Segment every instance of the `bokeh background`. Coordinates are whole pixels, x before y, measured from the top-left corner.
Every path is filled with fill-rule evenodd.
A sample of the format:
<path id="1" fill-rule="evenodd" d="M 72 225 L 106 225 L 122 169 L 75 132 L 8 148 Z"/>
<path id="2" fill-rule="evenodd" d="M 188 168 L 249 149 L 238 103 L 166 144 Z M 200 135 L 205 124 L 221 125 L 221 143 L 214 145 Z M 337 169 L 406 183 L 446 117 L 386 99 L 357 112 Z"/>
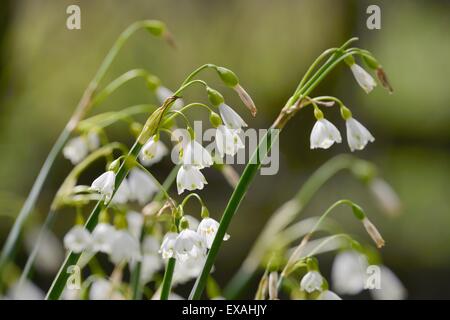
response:
<path id="1" fill-rule="evenodd" d="M 116 37 L 125 27 L 135 20 L 152 18 L 164 20 L 177 39 L 178 49 L 173 50 L 142 32 L 132 38 L 113 65 L 104 83 L 131 68 L 143 67 L 157 74 L 167 86 L 175 89 L 189 72 L 203 63 L 210 62 L 229 67 L 237 73 L 259 107 L 259 115 L 255 120 L 242 111 L 251 127 L 265 128 L 269 126 L 311 62 L 325 48 L 339 45 L 351 36 L 360 36 L 360 45 L 374 52 L 388 73 L 395 90 L 393 96 L 379 88 L 367 96 L 356 84 L 346 66 L 338 67 L 316 93 L 336 95 L 354 110 L 354 115 L 370 128 L 377 141 L 356 156 L 375 162 L 385 179 L 391 183 L 402 199 L 403 213 L 394 218 L 383 215 L 366 189 L 347 173 L 341 173 L 324 186 L 305 210 L 304 216 L 318 215 L 339 198 L 350 198 L 361 204 L 380 228 L 388 244 L 382 252 L 383 262 L 395 271 L 408 290 L 410 299 L 450 298 L 450 202 L 449 191 L 450 169 L 450 93 L 448 79 L 450 72 L 450 19 L 450 3 L 446 1 L 362 1 L 342 0 L 296 1 L 292 0 L 206 1 L 140 1 L 98 0 L 92 1 L 2 0 L 0 8 L 0 244 L 4 240 L 52 144 L 70 116 L 84 89 Z M 344 143 L 324 151 L 310 151 L 308 137 L 314 121 L 311 112 L 301 112 L 287 127 L 280 140 L 280 170 L 278 175 L 257 177 L 230 228 L 232 239 L 223 246 L 216 264 L 215 276 L 220 284 L 224 285 L 237 269 L 266 220 L 276 208 L 292 197 L 314 170 L 332 156 L 349 151 Z M 135 80 L 117 92 L 94 112 L 100 112 L 156 100 L 141 81 Z M 71 168 L 69 161 L 60 157 L 45 187 L 30 225 L 43 219 L 53 195 Z M 208 189 L 203 192 L 214 217 L 219 218 L 231 190 L 218 173 L 210 172 Z M 82 30 L 66 30 L 66 7 L 71 4 L 81 5 Z M 382 30 L 367 30 L 366 25 L 366 9 L 369 4 L 381 6 Z M 54 229 L 60 239 L 73 223 L 73 212 L 63 210 Z M 125 125 L 116 125 L 107 132 L 112 138 L 131 143 L 131 137 Z M 350 232 L 362 235 L 360 225 L 344 214 L 336 219 Z M 225 92 L 227 101 L 238 109 L 240 104 L 233 92 L 227 90 L 213 77 L 208 77 L 214 85 Z M 82 177 L 86 184 L 103 169 L 101 162 Z M 44 289 L 48 288 L 52 275 L 37 275 L 34 280 Z M 164 177 L 172 165 L 167 161 L 154 167 L 159 177 Z M 345 130 L 337 112 L 327 112 L 331 120 Z M 204 99 L 203 92 L 194 90 L 186 99 Z M 26 257 L 24 248 L 20 247 L 17 254 L 19 266 Z M 329 272 L 330 255 L 325 255 L 323 265 L 325 272 Z M 245 293 L 250 297 L 255 284 Z"/>

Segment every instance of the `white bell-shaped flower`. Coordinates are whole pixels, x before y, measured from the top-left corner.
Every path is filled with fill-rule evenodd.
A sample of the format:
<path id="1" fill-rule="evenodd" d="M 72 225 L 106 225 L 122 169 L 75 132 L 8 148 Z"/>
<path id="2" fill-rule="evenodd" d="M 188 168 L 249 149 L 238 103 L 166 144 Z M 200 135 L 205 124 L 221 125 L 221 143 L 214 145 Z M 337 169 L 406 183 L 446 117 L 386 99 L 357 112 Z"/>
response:
<path id="1" fill-rule="evenodd" d="M 196 232 L 192 230 L 188 229 L 183 229 L 178 235 L 175 242 L 174 246 L 174 250 L 176 254 L 176 258 L 183 261 L 190 257 L 195 258 L 206 255 L 206 245 L 205 241 L 202 236 L 201 236 Z"/>
<path id="2" fill-rule="evenodd" d="M 80 253 L 85 250 L 90 248 L 91 242 L 91 235 L 88 230 L 86 230 L 83 226 L 79 225 L 75 225 L 64 237 L 64 245 L 66 249 L 74 252 L 75 253 Z"/>
<path id="3" fill-rule="evenodd" d="M 221 117 L 223 121 L 226 126 L 232 129 L 240 129 L 243 127 L 247 127 L 247 125 L 241 117 L 230 107 L 224 103 L 223 103 L 218 106 Z"/>
<path id="4" fill-rule="evenodd" d="M 73 165 L 75 165 L 82 161 L 88 154 L 89 150 L 88 146 L 84 137 L 79 136 L 69 140 L 63 149 L 63 154 L 66 159 L 70 160 Z"/>
<path id="5" fill-rule="evenodd" d="M 308 271 L 303 277 L 300 283 L 300 288 L 308 293 L 311 293 L 317 290 L 318 291 L 322 291 L 323 279 L 322 275 L 317 271 Z"/>
<path id="6" fill-rule="evenodd" d="M 379 300 L 402 300 L 406 298 L 407 292 L 404 286 L 398 277 L 387 267 L 382 265 L 380 268 L 381 277 L 380 282 L 380 287 L 372 289 L 370 291 L 374 299 Z"/>
<path id="7" fill-rule="evenodd" d="M 116 265 L 124 261 L 134 261 L 140 259 L 140 248 L 138 240 L 134 237 L 126 230 L 117 230 L 114 239 L 111 246 L 111 251 L 109 255 L 111 261 Z"/>
<path id="8" fill-rule="evenodd" d="M 173 92 L 169 89 L 163 86 L 158 86 L 155 93 L 158 99 L 161 104 L 168 98 L 172 96 L 173 96 L 174 92 Z M 176 110 L 177 110 L 181 109 L 184 105 L 184 101 L 182 99 L 178 99 L 173 103 L 172 108 Z"/>
<path id="9" fill-rule="evenodd" d="M 179 170 L 177 174 L 177 184 L 178 194 L 182 193 L 186 190 L 192 191 L 197 189 L 202 190 L 204 186 L 207 182 L 205 178 L 198 168 L 194 166 L 188 165 L 182 165 Z"/>
<path id="10" fill-rule="evenodd" d="M 105 203 L 109 201 L 111 198 L 114 191 L 115 185 L 115 173 L 112 171 L 107 171 L 101 175 L 92 182 L 91 189 L 98 192 L 104 196 L 105 198 Z"/>
<path id="11" fill-rule="evenodd" d="M 310 148 L 314 149 L 318 148 L 327 149 L 332 146 L 335 142 L 340 144 L 342 140 L 339 130 L 331 122 L 324 118 L 317 120 L 312 130 L 310 137 Z"/>
<path id="12" fill-rule="evenodd" d="M 352 152 L 356 150 L 362 150 L 366 146 L 368 142 L 372 142 L 376 139 L 372 135 L 361 123 L 351 117 L 346 120 L 347 136 L 348 143 L 350 148 Z"/>
<path id="13" fill-rule="evenodd" d="M 159 140 L 155 141 L 155 137 L 153 135 L 147 142 L 143 147 L 139 155 L 139 159 L 144 166 L 149 166 L 160 161 L 164 156 L 168 154 L 168 150 L 164 143 Z"/>
<path id="14" fill-rule="evenodd" d="M 220 224 L 215 220 L 211 218 L 204 218 L 200 223 L 198 226 L 197 231 L 198 234 L 203 237 L 207 245 L 207 248 L 210 249 Z M 230 235 L 226 234 L 223 239 L 225 241 L 229 239 Z"/>
<path id="15" fill-rule="evenodd" d="M 361 292 L 364 288 L 366 277 L 366 269 L 368 264 L 366 258 L 358 252 L 351 250 L 339 253 L 335 258 L 332 267 L 331 277 L 334 290 L 339 294 L 355 295 Z"/>
<path id="16" fill-rule="evenodd" d="M 130 171 L 128 178 L 128 182 L 130 189 L 131 196 L 130 194 L 131 199 L 136 200 L 140 205 L 144 205 L 149 202 L 154 194 L 158 191 L 158 187 L 155 183 L 152 178 L 140 169 L 135 168 Z"/>
<path id="17" fill-rule="evenodd" d="M 160 248 L 159 253 L 161 253 L 163 259 L 168 259 L 174 257 L 175 257 L 174 247 L 178 234 L 173 232 L 168 232 L 164 237 Z"/>
<path id="18" fill-rule="evenodd" d="M 103 252 L 109 254 L 112 248 L 112 244 L 115 238 L 116 229 L 111 224 L 105 223 L 99 223 L 94 229 L 92 233 L 92 250 L 95 252 Z"/>
<path id="19" fill-rule="evenodd" d="M 231 129 L 228 127 L 223 125 L 219 125 L 216 130 L 215 141 L 217 149 L 219 153 L 222 157 L 226 154 L 232 156 L 233 156 L 241 149 L 245 148 L 245 145 L 243 143 L 239 134 L 242 131 L 238 129 Z"/>
<path id="20" fill-rule="evenodd" d="M 126 215 L 126 217 L 129 233 L 137 239 L 140 239 L 141 234 L 143 225 L 144 223 L 144 217 L 141 213 L 133 211 L 129 211 Z"/>
<path id="21" fill-rule="evenodd" d="M 199 143 L 193 139 L 185 146 L 183 153 L 183 157 L 182 161 L 184 165 L 189 165 L 198 167 L 200 169 L 212 166 L 213 162 L 212 158 L 209 152 Z"/>
<path id="22" fill-rule="evenodd" d="M 360 86 L 366 93 L 370 93 L 376 86 L 377 84 L 376 82 L 370 74 L 360 66 L 355 63 L 350 66 L 350 67 L 353 74 L 357 82 Z"/>
<path id="23" fill-rule="evenodd" d="M 321 292 L 317 299 L 318 300 L 343 300 L 337 294 L 332 291 L 328 290 L 324 290 L 326 291 Z"/>

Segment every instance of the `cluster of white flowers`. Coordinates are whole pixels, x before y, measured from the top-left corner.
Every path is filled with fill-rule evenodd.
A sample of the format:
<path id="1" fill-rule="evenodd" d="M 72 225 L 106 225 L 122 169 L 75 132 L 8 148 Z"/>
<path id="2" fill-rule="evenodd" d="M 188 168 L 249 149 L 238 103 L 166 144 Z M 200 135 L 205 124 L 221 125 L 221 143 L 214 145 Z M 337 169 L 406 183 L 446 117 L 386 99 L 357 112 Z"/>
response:
<path id="1" fill-rule="evenodd" d="M 194 139 L 183 139 L 179 144 L 180 150 L 182 155 L 181 160 L 181 166 L 177 176 L 177 183 L 178 193 L 181 194 L 186 190 L 190 191 L 197 190 L 202 190 L 204 186 L 207 182 L 204 176 L 200 170 L 209 167 L 213 164 L 213 160 L 209 152 L 199 143 Z M 224 124 L 220 124 L 216 130 L 216 149 L 221 157 L 228 155 L 233 156 L 241 149 L 245 147 L 240 136 L 243 127 L 248 126 L 239 115 L 230 107 L 223 103 L 219 105 L 220 114 Z"/>
<path id="2" fill-rule="evenodd" d="M 86 135 L 75 137 L 68 141 L 63 149 L 63 153 L 64 157 L 71 161 L 73 165 L 75 165 L 82 161 L 90 152 L 96 149 L 100 146 L 100 141 L 99 137 L 97 133 L 92 131 Z"/>
<path id="3" fill-rule="evenodd" d="M 211 218 L 204 218 L 199 222 L 194 218 L 190 216 L 184 216 L 189 222 L 189 227 L 183 230 L 179 233 L 170 232 L 166 234 L 163 240 L 159 251 L 163 259 L 176 258 L 177 262 L 174 273 L 174 283 L 183 283 L 198 276 L 205 262 L 207 250 L 211 248 L 214 239 L 220 224 L 215 220 Z M 230 236 L 226 233 L 224 240 L 228 240 Z"/>
<path id="4" fill-rule="evenodd" d="M 335 143 L 341 143 L 342 139 L 339 131 L 334 124 L 324 118 L 319 118 L 316 122 L 312 130 L 310 137 L 310 148 L 314 149 L 318 148 L 327 149 Z M 351 116 L 346 119 L 347 140 L 351 151 L 360 150 L 364 149 L 368 142 L 372 142 L 376 139 L 372 135 L 362 124 L 352 117 Z"/>
<path id="5" fill-rule="evenodd" d="M 89 252 L 94 254 L 101 252 L 107 254 L 111 262 L 116 265 L 122 262 L 128 262 L 133 263 L 140 260 L 142 264 L 141 271 L 141 281 L 148 282 L 156 271 L 162 266 L 162 261 L 158 254 L 159 242 L 156 238 L 150 235 L 145 236 L 141 244 L 140 241 L 141 233 L 144 220 L 142 214 L 130 210 L 126 215 L 128 228 L 124 229 L 119 229 L 108 223 L 102 222 L 98 224 L 91 233 L 82 226 L 78 225 L 74 226 L 64 237 L 64 244 L 67 249 L 76 253 Z"/>
<path id="6" fill-rule="evenodd" d="M 123 180 L 118 189 L 112 201 L 117 204 L 123 204 L 129 201 L 137 201 L 140 205 L 144 205 L 150 201 L 153 195 L 158 191 L 158 187 L 153 180 L 153 179 L 140 169 L 134 168 L 129 171 L 128 178 Z M 116 174 L 112 171 L 107 171 L 94 180 L 91 186 L 91 190 L 98 192 L 103 195 L 106 203 L 111 199 L 114 192 Z"/>

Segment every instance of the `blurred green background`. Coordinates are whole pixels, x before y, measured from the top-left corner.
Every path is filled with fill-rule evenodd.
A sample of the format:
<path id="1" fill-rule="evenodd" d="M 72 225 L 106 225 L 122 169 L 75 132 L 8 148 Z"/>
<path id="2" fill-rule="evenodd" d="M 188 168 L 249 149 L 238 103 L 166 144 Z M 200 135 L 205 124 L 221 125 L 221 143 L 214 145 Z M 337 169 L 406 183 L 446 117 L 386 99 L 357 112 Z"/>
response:
<path id="1" fill-rule="evenodd" d="M 78 1 L 3 0 L 0 5 L 0 178 L 0 242 L 4 240 L 14 217 L 19 210 L 52 144 L 70 116 L 84 89 L 116 37 L 125 27 L 135 20 L 152 18 L 164 20 L 176 38 L 179 49 L 173 50 L 142 32 L 133 37 L 120 54 L 103 83 L 132 68 L 145 68 L 158 75 L 168 87 L 176 88 L 188 73 L 201 64 L 210 62 L 229 67 L 237 73 L 259 108 L 258 118 L 252 120 L 246 111 L 241 112 L 251 127 L 265 128 L 269 126 L 311 62 L 325 48 L 339 45 L 351 36 L 360 36 L 360 46 L 371 50 L 383 64 L 395 89 L 394 96 L 379 88 L 367 96 L 357 85 L 347 67 L 338 67 L 316 93 L 336 95 L 352 108 L 355 117 L 365 123 L 377 140 L 363 151 L 355 155 L 377 163 L 384 178 L 391 183 L 402 199 L 403 214 L 393 219 L 382 214 L 367 191 L 347 173 L 339 174 L 317 194 L 305 212 L 305 216 L 320 215 L 330 204 L 341 198 L 351 198 L 365 207 L 384 235 L 388 245 L 382 250 L 383 262 L 395 271 L 408 289 L 410 298 L 450 298 L 450 202 L 449 191 L 450 169 L 450 92 L 449 87 L 450 57 L 450 3 L 446 1 L 359 1 L 343 0 L 295 1 L 291 0 L 209 1 L 126 1 L 112 0 Z M 324 151 L 309 150 L 309 134 L 315 119 L 310 112 L 301 112 L 287 127 L 280 140 L 280 171 L 277 176 L 258 176 L 230 227 L 231 241 L 224 244 L 217 262 L 215 274 L 220 284 L 225 284 L 239 266 L 264 223 L 276 208 L 292 197 L 305 180 L 316 168 L 334 155 L 350 151 L 344 143 Z M 141 81 L 136 80 L 119 90 L 94 112 L 100 112 L 156 100 Z M 36 209 L 36 218 L 43 219 L 52 197 L 71 167 L 70 162 L 60 157 L 47 183 Z M 215 218 L 219 218 L 231 190 L 218 173 L 208 175 L 209 185 L 203 193 Z M 370 31 L 366 27 L 366 9 L 370 3 L 381 6 L 382 29 Z M 81 8 L 82 30 L 66 30 L 66 7 L 77 3 Z M 61 237 L 73 223 L 73 212 L 63 210 L 54 231 Z M 119 124 L 107 132 L 112 138 L 131 143 L 131 138 L 125 126 Z M 230 105 L 240 108 L 240 103 L 233 92 L 227 90 L 213 77 L 208 77 L 225 95 Z M 349 232 L 362 234 L 360 226 L 344 214 L 337 218 Z M 82 178 L 86 184 L 103 168 L 101 163 Z M 170 162 L 154 166 L 160 178 L 169 171 Z M 336 112 L 328 111 L 329 118 L 343 131 L 344 127 Z M 36 281 L 44 288 L 48 287 L 52 277 L 39 276 Z M 204 99 L 203 92 L 194 90 L 186 99 Z M 19 248 L 19 264 L 25 260 L 24 248 Z M 323 261 L 331 261 L 330 254 Z"/>

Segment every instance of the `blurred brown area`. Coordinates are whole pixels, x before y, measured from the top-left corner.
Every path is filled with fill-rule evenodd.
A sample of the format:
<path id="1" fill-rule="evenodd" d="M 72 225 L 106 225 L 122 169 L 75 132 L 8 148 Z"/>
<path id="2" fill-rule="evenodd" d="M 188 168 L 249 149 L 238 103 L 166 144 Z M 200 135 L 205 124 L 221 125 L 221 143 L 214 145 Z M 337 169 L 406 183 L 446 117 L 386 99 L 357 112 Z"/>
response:
<path id="1" fill-rule="evenodd" d="M 164 20 L 176 38 L 178 49 L 174 50 L 141 32 L 130 40 L 112 67 L 103 84 L 131 68 L 145 68 L 158 75 L 168 87 L 176 88 L 188 73 L 199 65 L 209 62 L 229 67 L 236 72 L 258 106 L 259 112 L 256 120 L 247 114 L 235 95 L 212 76 L 205 77 L 226 95 L 227 102 L 239 110 L 251 127 L 265 128 L 269 126 L 314 58 L 325 48 L 337 46 L 352 36 L 361 37 L 358 46 L 366 47 L 378 57 L 387 72 L 395 90 L 393 96 L 379 88 L 368 96 L 358 87 L 347 68 L 339 66 L 315 93 L 339 96 L 353 111 L 355 118 L 366 124 L 376 138 L 375 143 L 355 155 L 374 162 L 400 195 L 403 203 L 403 214 L 393 219 L 383 215 L 367 190 L 346 173 L 339 174 L 318 193 L 304 212 L 304 216 L 319 215 L 337 199 L 349 198 L 362 205 L 383 233 L 388 244 L 382 251 L 383 262 L 395 271 L 408 289 L 410 298 L 450 298 L 450 199 L 449 195 L 450 165 L 450 93 L 448 86 L 450 43 L 448 35 L 450 3 L 446 1 L 355 1 L 349 0 L 289 1 L 252 0 L 248 1 L 126 1 L 112 0 L 79 1 L 22 0 L 2 2 L 0 30 L 0 156 L 0 240 L 3 241 L 52 144 L 68 119 L 85 87 L 118 34 L 133 21 L 151 18 Z M 309 150 L 309 134 L 314 121 L 313 115 L 305 109 L 288 125 L 280 140 L 280 170 L 278 175 L 257 177 L 230 228 L 231 240 L 223 245 L 214 274 L 223 286 L 238 267 L 270 214 L 293 195 L 312 172 L 333 155 L 350 151 L 344 143 L 323 151 Z M 123 108 L 135 104 L 156 101 L 143 82 L 137 79 L 112 95 L 96 112 Z M 203 192 L 213 217 L 219 218 L 231 191 L 220 175 L 208 171 L 209 186 Z M 72 165 L 61 156 L 52 172 L 36 209 L 35 221 L 44 218 L 53 195 Z M 378 4 L 382 11 L 382 29 L 370 31 L 366 27 L 366 9 L 369 4 Z M 71 4 L 81 5 L 82 30 L 66 30 L 66 7 Z M 68 210 L 62 212 L 54 231 L 61 237 L 73 222 L 73 213 Z M 337 214 L 336 218 L 349 233 L 364 236 L 359 225 L 348 216 Z M 132 143 L 126 126 L 117 125 L 107 131 L 111 138 Z M 326 110 L 326 116 L 344 132 L 345 128 L 336 110 Z M 102 168 L 101 163 L 81 177 L 88 184 Z M 170 168 L 170 162 L 155 166 L 157 176 L 163 178 Z M 205 100 L 204 93 L 198 89 L 187 95 L 186 100 Z M 46 289 L 51 279 L 40 277 L 38 282 Z M 328 271 L 332 255 L 325 255 L 324 266 Z M 26 258 L 22 249 L 19 253 L 19 263 Z"/>

